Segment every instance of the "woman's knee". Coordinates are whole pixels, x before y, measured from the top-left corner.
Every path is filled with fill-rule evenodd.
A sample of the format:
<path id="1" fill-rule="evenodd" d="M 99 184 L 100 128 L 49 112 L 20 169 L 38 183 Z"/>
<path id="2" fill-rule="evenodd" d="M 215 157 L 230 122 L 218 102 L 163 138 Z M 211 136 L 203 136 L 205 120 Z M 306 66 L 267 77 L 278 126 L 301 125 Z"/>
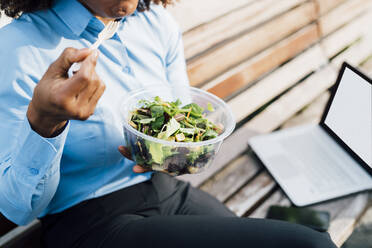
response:
<path id="1" fill-rule="evenodd" d="M 305 226 L 297 224 L 292 224 L 287 222 L 267 219 L 260 221 L 255 219 L 256 225 L 254 226 L 260 226 L 263 231 L 264 229 L 266 233 L 271 233 L 274 240 L 279 240 L 280 244 L 287 247 L 316 248 L 337 248 L 335 244 L 332 241 L 329 234 L 325 232 L 319 232 Z"/>

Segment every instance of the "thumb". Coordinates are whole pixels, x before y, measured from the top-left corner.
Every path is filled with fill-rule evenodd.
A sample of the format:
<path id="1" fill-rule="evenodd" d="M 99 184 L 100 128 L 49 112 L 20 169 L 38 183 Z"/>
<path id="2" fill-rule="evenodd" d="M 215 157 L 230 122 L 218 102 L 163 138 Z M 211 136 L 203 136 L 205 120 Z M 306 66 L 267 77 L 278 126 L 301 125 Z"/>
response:
<path id="1" fill-rule="evenodd" d="M 57 60 L 53 63 L 51 65 L 48 70 L 51 73 L 55 76 L 68 77 L 67 75 L 68 71 L 72 65 L 74 63 L 83 61 L 84 59 L 90 55 L 92 51 L 91 50 L 87 48 L 81 49 L 70 48 L 66 48 Z"/>
<path id="2" fill-rule="evenodd" d="M 151 170 L 146 169 L 139 165 L 135 165 L 132 170 L 134 171 L 132 172 L 139 173 L 144 173 L 149 171 Z"/>
<path id="3" fill-rule="evenodd" d="M 121 154 L 125 157 L 130 160 L 132 160 L 132 156 L 130 150 L 127 148 L 123 146 L 119 146 L 118 149 Z"/>

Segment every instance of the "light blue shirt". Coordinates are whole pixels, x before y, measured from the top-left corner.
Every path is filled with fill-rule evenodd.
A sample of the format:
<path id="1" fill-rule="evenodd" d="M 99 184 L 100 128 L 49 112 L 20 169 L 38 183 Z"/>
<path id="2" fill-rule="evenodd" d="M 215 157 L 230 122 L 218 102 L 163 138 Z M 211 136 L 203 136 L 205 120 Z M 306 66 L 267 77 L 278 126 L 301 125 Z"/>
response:
<path id="1" fill-rule="evenodd" d="M 182 36 L 177 25 L 168 12 L 158 5 L 152 5 L 150 11 L 138 12 L 124 19 L 116 35 L 102 44 L 96 71 L 106 86 L 106 90 L 99 102 L 94 114 L 86 121 L 70 121 L 64 131 L 56 138 L 43 138 L 30 128 L 26 113 L 34 88 L 52 62 L 68 47 L 82 48 L 88 47 L 96 41 L 99 32 L 104 28 L 103 24 L 88 11 L 85 7 L 75 0 L 59 0 L 52 9 L 23 15 L 0 30 L 0 212 L 13 222 L 21 225 L 48 214 L 60 212 L 84 200 L 97 197 L 148 180 L 152 173 L 136 174 L 132 172 L 133 162 L 126 159 L 118 152 L 117 147 L 124 144 L 123 132 L 119 107 L 124 97 L 129 91 L 155 84 L 187 85 L 188 81 L 183 51 Z"/>

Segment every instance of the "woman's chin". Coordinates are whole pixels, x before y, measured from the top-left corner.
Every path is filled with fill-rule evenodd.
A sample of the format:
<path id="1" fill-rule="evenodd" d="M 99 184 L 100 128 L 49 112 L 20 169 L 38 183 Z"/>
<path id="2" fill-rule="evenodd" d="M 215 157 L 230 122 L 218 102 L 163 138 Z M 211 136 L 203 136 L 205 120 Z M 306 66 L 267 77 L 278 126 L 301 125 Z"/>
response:
<path id="1" fill-rule="evenodd" d="M 133 14 L 137 7 L 132 4 L 126 4 L 126 6 L 122 6 L 112 9 L 112 13 L 111 17 L 116 18 L 124 17 Z"/>

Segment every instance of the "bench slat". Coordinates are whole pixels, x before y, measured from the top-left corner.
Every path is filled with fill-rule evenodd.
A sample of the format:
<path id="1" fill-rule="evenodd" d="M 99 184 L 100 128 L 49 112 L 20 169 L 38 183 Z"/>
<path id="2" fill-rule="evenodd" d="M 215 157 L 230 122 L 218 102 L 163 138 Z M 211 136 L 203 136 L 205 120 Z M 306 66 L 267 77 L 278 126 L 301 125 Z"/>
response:
<path id="1" fill-rule="evenodd" d="M 320 27 L 323 35 L 327 35 L 348 22 L 357 16 L 368 10 L 372 4 L 370 0 L 349 0 L 339 6 L 324 16 L 319 19 Z"/>
<path id="2" fill-rule="evenodd" d="M 238 9 L 226 15 L 220 17 L 213 21 L 195 28 L 184 34 L 185 57 L 188 59 L 207 50 L 216 45 L 249 29 L 274 17 L 275 16 L 283 13 L 297 5 L 307 1 L 305 0 L 284 0 L 280 1 L 274 0 L 259 0 L 261 1 L 256 1 L 249 5 Z"/>
<path id="3" fill-rule="evenodd" d="M 16 225 L 10 221 L 4 216 L 0 213 L 0 237 L 5 234 L 9 231 L 16 227 Z"/>
<path id="4" fill-rule="evenodd" d="M 354 44 L 350 47 L 344 52 L 332 60 L 331 63 L 337 68 L 339 68 L 344 61 L 346 61 L 353 65 L 359 65 L 362 61 L 366 59 L 371 55 L 372 55 L 372 34 L 371 32 L 367 35 L 362 37 L 358 42 Z"/>
<path id="5" fill-rule="evenodd" d="M 359 194 L 350 198 L 346 200 L 348 204 L 345 208 L 340 209 L 338 213 L 336 218 L 332 221 L 329 230 L 332 238 L 337 245 L 341 246 L 347 239 L 352 233 L 358 221 L 366 209 L 369 204 L 369 197 L 367 193 Z"/>
<path id="6" fill-rule="evenodd" d="M 19 226 L 15 228 L 4 236 L 0 237 L 0 247 L 3 248 L 20 248 L 29 247 L 38 248 L 40 243 L 41 231 L 41 225 L 40 221 L 36 220 L 35 220 L 26 226 Z"/>
<path id="7" fill-rule="evenodd" d="M 301 79 L 313 71 L 317 70 L 320 66 L 325 65 L 327 61 L 323 54 L 319 45 L 316 45 L 283 66 L 276 70 L 253 86 L 230 101 L 228 103 L 233 111 L 238 122 L 239 122 L 275 97 L 296 83 Z"/>
<path id="8" fill-rule="evenodd" d="M 212 177 L 205 183 L 199 187 L 203 190 L 214 196 L 223 203 L 240 188 L 244 185 L 258 173 L 261 168 L 248 154 L 244 154 L 231 163 L 225 167 L 218 173 Z"/>
<path id="9" fill-rule="evenodd" d="M 187 31 L 204 23 L 206 23 L 233 10 L 252 3 L 258 0 L 237 0 L 231 1 L 227 4 L 225 1 L 207 0 L 199 1 L 201 0 L 188 0 L 186 1 L 180 1 L 175 3 L 175 5 L 169 7 L 169 10 L 173 15 L 183 31 Z"/>
<path id="10" fill-rule="evenodd" d="M 318 96 L 329 88 L 335 83 L 337 75 L 336 71 L 331 66 L 327 66 L 319 71 L 291 90 L 268 107 L 256 117 L 250 121 L 248 127 L 253 130 L 262 133 L 266 133 L 276 129 L 292 116 L 314 100 Z"/>
<path id="11" fill-rule="evenodd" d="M 256 29 L 220 47 L 213 49 L 201 57 L 191 61 L 188 66 L 188 72 L 191 84 L 194 86 L 200 85 L 238 64 L 264 49 L 272 44 L 277 42 L 296 31 L 300 29 L 315 19 L 315 9 L 314 4 L 310 2 L 302 5 L 278 17 L 273 19 L 269 22 L 262 25 Z"/>
<path id="12" fill-rule="evenodd" d="M 330 93 L 331 92 L 327 91 L 323 93 L 318 97 L 308 106 L 302 111 L 284 123 L 280 128 L 282 129 L 284 128 L 288 128 L 300 125 L 305 123 L 310 124 L 315 124 L 319 123 L 323 112 L 326 105 L 328 101 L 330 96 Z"/>
<path id="13" fill-rule="evenodd" d="M 363 71 L 365 73 L 371 77 L 372 77 L 372 55 L 371 55 L 368 60 L 364 62 L 361 68 Z"/>
<path id="14" fill-rule="evenodd" d="M 330 212 L 331 216 L 331 221 L 329 231 L 331 235 L 333 241 L 339 246 L 349 237 L 357 221 L 364 211 L 368 205 L 368 193 L 361 193 L 359 194 L 324 203 L 313 206 L 311 208 L 319 210 L 324 210 Z"/>
<path id="15" fill-rule="evenodd" d="M 265 74 L 271 71 L 286 61 L 292 58 L 313 44 L 318 40 L 318 33 L 316 24 L 312 24 L 298 31 L 289 37 L 270 48 L 265 50 L 254 57 L 223 74 L 204 86 L 202 88 L 222 98 L 226 98 L 238 91 L 248 86 Z"/>
<path id="16" fill-rule="evenodd" d="M 255 210 L 248 216 L 251 218 L 265 218 L 268 211 L 270 207 L 271 206 L 275 205 L 280 206 L 290 206 L 291 204 L 289 200 L 285 195 L 280 189 L 278 189 L 263 203 Z"/>
<path id="17" fill-rule="evenodd" d="M 370 11 L 365 14 L 358 17 L 348 24 L 330 35 L 323 40 L 320 43 L 323 48 L 326 55 L 329 58 L 335 55 L 369 31 L 372 24 L 372 11 Z"/>
<path id="18" fill-rule="evenodd" d="M 319 7 L 319 12 L 322 16 L 323 15 L 327 12 L 331 10 L 342 3 L 346 1 L 347 0 L 316 0 L 317 3 Z"/>
<path id="19" fill-rule="evenodd" d="M 249 183 L 235 194 L 231 199 L 226 202 L 226 206 L 229 208 L 239 216 L 244 216 L 247 212 L 252 211 L 254 207 L 258 206 L 258 204 L 266 198 L 277 186 L 275 182 L 271 177 L 266 171 L 263 171 Z"/>

